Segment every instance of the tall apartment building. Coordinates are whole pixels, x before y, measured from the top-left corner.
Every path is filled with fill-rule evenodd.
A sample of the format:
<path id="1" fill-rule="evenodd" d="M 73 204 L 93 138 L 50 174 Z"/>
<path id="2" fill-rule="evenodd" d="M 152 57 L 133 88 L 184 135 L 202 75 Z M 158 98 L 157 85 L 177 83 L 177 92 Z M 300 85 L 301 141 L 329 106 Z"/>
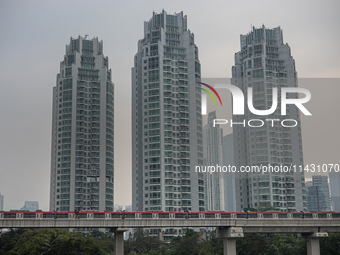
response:
<path id="1" fill-rule="evenodd" d="M 115 212 L 122 211 L 123 210 L 123 206 L 118 204 L 115 204 L 114 206 L 114 210 Z"/>
<path id="2" fill-rule="evenodd" d="M 329 190 L 328 177 L 326 176 L 316 175 L 318 176 L 312 176 L 312 186 L 307 187 L 307 207 L 308 211 L 313 212 L 317 212 L 330 211 L 330 194 Z"/>
<path id="3" fill-rule="evenodd" d="M 197 83 L 200 79 L 200 64 L 198 56 L 198 49 L 194 42 L 194 34 L 187 29 L 187 17 L 180 13 L 171 15 L 164 11 L 158 14 L 154 13 L 149 21 L 144 23 L 144 38 L 138 41 L 138 51 L 134 58 L 134 66 L 132 70 L 132 199 L 132 211 L 154 211 L 175 212 L 187 210 L 196 212 L 204 210 L 204 182 L 202 174 L 195 172 L 195 166 L 203 164 L 201 101 L 201 93 Z"/>
<path id="4" fill-rule="evenodd" d="M 0 211 L 3 211 L 4 209 L 4 197 L 5 196 L 1 195 L 1 191 L 0 193 Z"/>
<path id="5" fill-rule="evenodd" d="M 225 206 L 225 210 L 229 212 L 236 212 L 236 200 L 235 177 L 235 173 L 231 172 L 227 172 L 225 175 Z M 234 160 L 234 147 L 233 134 L 228 134 L 223 137 L 223 151 L 224 155 L 223 158 L 224 166 L 233 166 L 235 165 Z"/>
<path id="6" fill-rule="evenodd" d="M 336 170 L 332 169 L 329 172 L 330 188 L 331 196 L 331 200 L 332 210 L 336 212 L 340 212 L 340 173 L 334 171 Z"/>
<path id="7" fill-rule="evenodd" d="M 218 166 L 222 167 L 224 163 L 223 160 L 223 129 L 217 124 L 213 127 L 213 120 L 217 119 L 215 111 L 208 114 L 208 123 L 204 126 L 203 133 L 203 146 L 204 166 L 208 167 L 212 166 L 214 167 Z M 226 206 L 225 199 L 227 194 L 225 189 L 226 183 L 226 174 L 223 172 L 216 172 L 211 174 L 207 173 L 204 174 L 205 192 L 205 207 L 206 211 L 226 211 Z"/>
<path id="8" fill-rule="evenodd" d="M 297 73 L 295 69 L 295 62 L 291 54 L 289 45 L 283 43 L 283 35 L 280 27 L 269 29 L 262 25 L 261 29 L 253 27 L 252 32 L 240 36 L 241 50 L 235 54 L 235 64 L 232 68 L 232 83 L 242 90 L 245 96 L 245 115 L 233 115 L 233 122 L 247 122 L 251 119 L 276 119 L 273 128 L 270 121 L 261 127 L 254 128 L 247 125 L 237 124 L 233 126 L 235 158 L 235 164 L 238 168 L 242 166 L 270 165 L 277 166 L 303 165 L 303 158 L 301 128 L 299 110 L 293 105 L 288 106 L 287 115 L 282 117 L 280 103 L 273 114 L 265 116 L 254 115 L 249 110 L 247 104 L 248 99 L 247 88 L 252 86 L 253 92 L 253 104 L 255 109 L 262 110 L 270 109 L 273 102 L 273 88 L 278 88 L 278 102 L 281 102 L 281 87 L 297 87 Z M 299 211 L 306 210 L 306 199 L 304 183 L 304 173 L 288 173 L 273 172 L 265 174 L 257 173 L 240 173 L 236 182 L 237 210 L 242 210 L 249 207 L 260 207 L 273 206 L 282 211 Z M 284 119 L 295 119 L 298 123 L 296 127 L 283 127 L 280 122 Z"/>
<path id="9" fill-rule="evenodd" d="M 322 211 L 330 211 L 330 194 L 329 189 L 328 178 L 327 176 L 315 175 L 317 176 L 312 176 L 312 185 L 307 187 L 307 205 L 308 211 L 313 211 L 317 212 Z"/>
<path id="10" fill-rule="evenodd" d="M 114 85 L 111 80 L 108 58 L 103 55 L 103 42 L 97 38 L 89 39 L 80 36 L 76 39 L 70 38 L 70 44 L 66 46 L 66 52 L 63 60 L 60 64 L 60 71 L 57 75 L 56 85 L 53 89 L 52 149 L 51 158 L 50 210 L 69 211 L 80 210 L 87 210 L 102 211 L 106 210 L 113 211 L 114 148 Z"/>
<path id="11" fill-rule="evenodd" d="M 39 210 L 39 202 L 37 201 L 25 201 L 25 202 L 24 206 L 19 210 L 22 210 L 35 211 Z"/>

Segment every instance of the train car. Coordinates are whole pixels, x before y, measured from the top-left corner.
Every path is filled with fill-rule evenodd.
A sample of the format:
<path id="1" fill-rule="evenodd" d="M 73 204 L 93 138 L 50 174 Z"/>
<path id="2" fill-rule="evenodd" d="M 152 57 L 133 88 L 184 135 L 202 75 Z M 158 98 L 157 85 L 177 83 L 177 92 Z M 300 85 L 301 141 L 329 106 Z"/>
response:
<path id="1" fill-rule="evenodd" d="M 294 219 L 298 220 L 305 219 L 340 219 L 340 213 L 330 212 L 148 212 L 102 212 L 89 211 L 71 212 L 50 212 L 36 211 L 36 212 L 17 210 L 13 210 L 9 211 L 0 211 L 0 220 L 21 219 L 37 219 L 41 220 L 48 219 L 61 219 L 78 220 L 76 219 L 97 220 L 101 219 L 110 220 L 128 220 L 135 219 L 133 220 L 152 219 L 156 220 L 159 219 L 190 219 L 194 220 L 199 219 Z"/>

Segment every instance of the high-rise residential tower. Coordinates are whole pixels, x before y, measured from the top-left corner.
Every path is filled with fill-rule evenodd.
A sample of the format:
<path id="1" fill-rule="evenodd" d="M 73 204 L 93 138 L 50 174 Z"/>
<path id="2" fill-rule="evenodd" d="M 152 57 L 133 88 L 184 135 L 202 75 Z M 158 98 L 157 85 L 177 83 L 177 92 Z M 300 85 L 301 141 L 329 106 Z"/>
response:
<path id="1" fill-rule="evenodd" d="M 269 29 L 264 26 L 260 28 L 253 28 L 251 32 L 240 37 L 241 45 L 241 50 L 235 54 L 235 64 L 232 68 L 232 83 L 242 90 L 245 97 L 245 115 L 233 115 L 233 122 L 242 123 L 233 125 L 235 160 L 235 164 L 238 169 L 242 166 L 278 166 L 303 165 L 303 159 L 300 112 L 294 105 L 288 105 L 287 115 L 281 115 L 281 108 L 279 103 L 275 112 L 270 115 L 263 116 L 252 114 L 249 110 L 247 104 L 248 99 L 247 90 L 251 86 L 253 90 L 253 107 L 258 110 L 266 110 L 271 108 L 273 103 L 273 88 L 278 88 L 278 102 L 281 101 L 281 89 L 287 87 L 297 87 L 297 73 L 295 69 L 295 62 L 291 54 L 289 45 L 283 43 L 283 35 L 280 27 Z M 304 183 L 304 173 L 296 172 L 290 172 L 286 173 L 282 172 L 258 173 L 254 172 L 238 174 L 236 181 L 237 210 L 251 207 L 255 208 L 273 206 L 282 211 L 299 211 L 306 210 L 306 197 Z M 263 126 L 254 128 L 247 124 L 249 119 L 259 119 L 266 122 Z M 280 123 L 284 119 L 293 119 L 297 121 L 297 127 L 285 127 Z M 274 123 L 265 121 L 266 119 L 275 119 Z M 294 98 L 298 95 L 288 95 Z"/>
<path id="2" fill-rule="evenodd" d="M 226 172 L 225 175 L 225 187 L 226 193 L 225 197 L 226 211 L 231 212 L 236 212 L 236 203 L 235 182 L 235 173 L 231 172 Z M 224 166 L 234 166 L 234 149 L 233 134 L 228 134 L 223 137 L 223 151 L 224 155 L 223 158 Z"/>
<path id="3" fill-rule="evenodd" d="M 312 186 L 307 187 L 307 205 L 308 211 L 313 212 L 321 212 L 330 211 L 330 194 L 329 189 L 328 178 L 327 176 L 315 175 L 317 176 L 312 176 Z"/>
<path id="4" fill-rule="evenodd" d="M 222 167 L 224 163 L 223 158 L 223 129 L 219 127 L 219 123 L 213 126 L 213 120 L 216 119 L 216 112 L 215 111 L 208 113 L 208 121 L 203 130 L 203 144 L 204 166 L 209 167 Z M 226 201 L 225 199 L 227 194 L 225 189 L 226 185 L 226 174 L 221 171 L 220 172 L 208 173 L 208 172 L 204 174 L 205 180 L 205 207 L 206 211 L 226 211 Z"/>
<path id="5" fill-rule="evenodd" d="M 335 171 L 335 169 L 330 169 L 329 174 L 330 185 L 331 199 L 332 210 L 336 212 L 340 212 L 340 173 Z"/>
<path id="6" fill-rule="evenodd" d="M 153 211 L 176 212 L 185 210 L 192 211 L 204 211 L 204 182 L 202 174 L 195 172 L 195 166 L 203 164 L 201 100 L 201 93 L 197 83 L 200 79 L 200 63 L 198 57 L 198 49 L 194 42 L 194 35 L 187 28 L 187 17 L 180 13 L 171 15 L 163 11 L 159 14 L 154 13 L 149 21 L 144 23 L 144 38 L 138 41 L 138 51 L 134 59 L 134 66 L 132 70 L 132 185 L 133 189 L 132 198 L 132 211 Z"/>
<path id="7" fill-rule="evenodd" d="M 108 58 L 103 55 L 103 42 L 97 38 L 89 39 L 80 36 L 76 39 L 70 38 L 70 44 L 66 46 L 66 52 L 63 60 L 60 64 L 60 71 L 57 75 L 56 85 L 53 89 L 52 149 L 51 162 L 50 210 L 69 211 L 91 210 L 100 211 L 108 210 L 113 212 L 113 188 L 114 166 L 114 85 L 111 80 L 111 70 L 109 69 Z"/>
<path id="8" fill-rule="evenodd" d="M 37 201 L 25 201 L 25 202 L 24 206 L 19 210 L 22 210 L 35 211 L 39 210 L 39 202 Z"/>
<path id="9" fill-rule="evenodd" d="M 5 196 L 1 195 L 1 191 L 0 193 L 0 211 L 3 211 L 4 209 L 4 197 Z"/>

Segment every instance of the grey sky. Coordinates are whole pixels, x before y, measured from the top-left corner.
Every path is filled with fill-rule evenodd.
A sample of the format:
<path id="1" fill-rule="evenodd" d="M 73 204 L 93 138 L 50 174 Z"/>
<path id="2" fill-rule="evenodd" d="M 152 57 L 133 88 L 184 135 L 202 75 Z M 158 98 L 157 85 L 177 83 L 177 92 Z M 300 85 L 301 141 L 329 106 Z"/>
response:
<path id="1" fill-rule="evenodd" d="M 157 0 L 137 1 L 18 1 L 0 0 L 0 89 L 0 193 L 5 196 L 4 205 L 6 210 L 22 207 L 25 200 L 38 200 L 42 209 L 47 211 L 49 192 L 52 88 L 55 84 L 55 78 L 59 70 L 59 63 L 63 58 L 66 45 L 71 37 L 88 34 L 91 38 L 95 36 L 104 41 L 104 54 L 109 57 L 115 89 L 115 203 L 124 204 L 131 204 L 130 76 L 131 69 L 137 48 L 137 41 L 143 37 L 143 22 L 150 19 L 153 11 L 160 13 L 163 9 L 170 13 L 183 11 L 188 17 L 188 27 L 195 35 L 195 42 L 199 48 L 200 59 L 202 66 L 202 77 L 230 77 L 235 54 L 240 48 L 238 35 L 248 33 L 252 25 L 258 27 L 264 24 L 268 27 L 275 27 L 280 25 L 283 30 L 284 41 L 290 44 L 299 76 L 313 78 L 339 77 L 340 63 L 340 43 L 339 14 L 340 4 L 339 0 L 311 1 L 270 1 L 220 1 L 184 0 L 162 1 Z"/>

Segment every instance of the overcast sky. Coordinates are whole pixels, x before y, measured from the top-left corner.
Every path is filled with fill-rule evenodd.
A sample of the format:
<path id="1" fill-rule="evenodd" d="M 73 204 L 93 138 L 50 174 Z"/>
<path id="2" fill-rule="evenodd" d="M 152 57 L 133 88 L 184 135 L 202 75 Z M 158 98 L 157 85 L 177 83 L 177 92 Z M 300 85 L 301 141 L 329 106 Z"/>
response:
<path id="1" fill-rule="evenodd" d="M 137 50 L 137 41 L 143 37 L 143 22 L 150 19 L 153 11 L 160 13 L 163 9 L 172 14 L 183 11 L 188 17 L 188 27 L 195 35 L 195 42 L 199 49 L 199 55 L 202 67 L 202 77 L 230 77 L 235 53 L 240 50 L 239 35 L 248 33 L 252 25 L 258 27 L 264 25 L 270 28 L 280 26 L 283 30 L 284 42 L 289 43 L 299 76 L 307 78 L 339 78 L 340 64 L 340 20 L 339 16 L 340 4 L 339 0 L 311 1 L 294 0 L 282 1 L 270 0 L 254 1 L 250 0 L 238 1 L 175 0 L 171 1 L 148 0 L 144 1 L 79 1 L 32 1 L 0 0 L 0 175 L 0 193 L 5 196 L 5 210 L 22 208 L 24 201 L 34 200 L 39 201 L 41 209 L 48 210 L 49 199 L 52 103 L 52 89 L 55 84 L 60 62 L 65 54 L 65 45 L 69 43 L 71 37 L 88 34 L 91 38 L 95 36 L 104 41 L 104 55 L 109 56 L 109 65 L 112 70 L 115 89 L 115 203 L 126 205 L 131 203 L 131 187 L 130 76 L 134 55 Z M 335 137 L 339 138 L 339 133 L 333 133 Z M 327 96 L 322 97 L 327 100 Z"/>

